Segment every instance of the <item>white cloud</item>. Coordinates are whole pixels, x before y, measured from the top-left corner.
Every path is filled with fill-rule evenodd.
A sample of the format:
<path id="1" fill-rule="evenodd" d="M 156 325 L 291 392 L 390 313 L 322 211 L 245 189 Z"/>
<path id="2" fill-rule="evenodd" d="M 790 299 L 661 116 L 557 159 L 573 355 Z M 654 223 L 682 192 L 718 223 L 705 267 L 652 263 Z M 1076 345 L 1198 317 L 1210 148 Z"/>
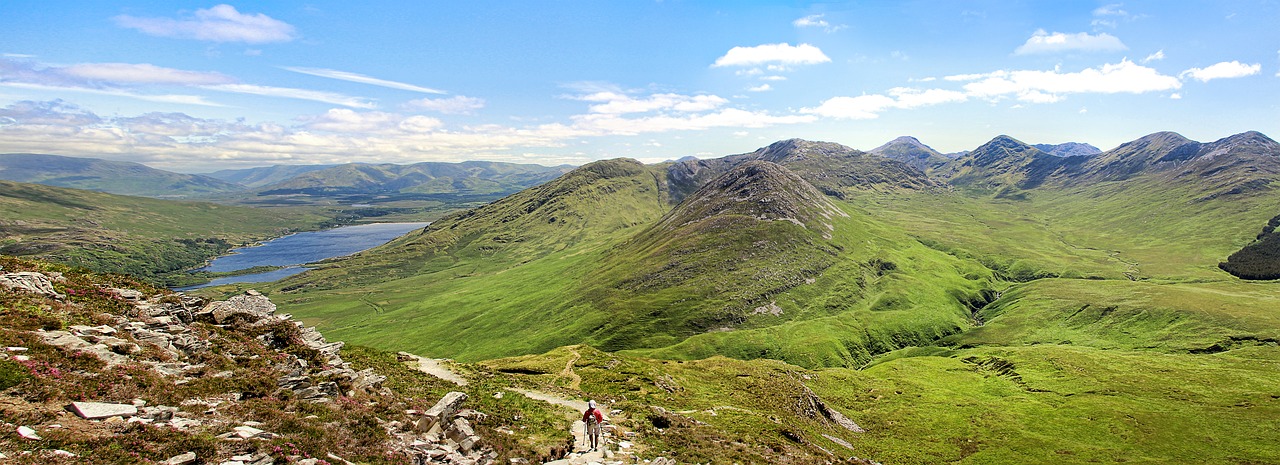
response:
<path id="1" fill-rule="evenodd" d="M 1165 56 L 1162 49 L 1156 52 L 1149 55 L 1140 61 L 1144 64 L 1154 61 L 1164 60 Z"/>
<path id="2" fill-rule="evenodd" d="M 0 53 L 0 57 L 15 58 L 20 58 L 24 59 L 35 58 L 36 55 L 27 54 L 7 53 Z"/>
<path id="3" fill-rule="evenodd" d="M 774 75 L 768 76 L 763 76 L 758 79 L 765 81 L 784 81 L 788 78 L 784 76 Z"/>
<path id="4" fill-rule="evenodd" d="M 463 96 L 453 96 L 455 97 L 437 99 L 425 98 L 416 100 L 412 100 L 404 104 L 405 108 L 409 109 L 433 111 L 448 114 L 469 114 L 484 107 L 486 102 L 482 99 Z"/>
<path id="5" fill-rule="evenodd" d="M 298 73 L 333 79 L 366 84 L 402 90 L 432 94 L 446 94 L 447 92 L 440 90 L 399 82 L 386 80 L 355 73 L 329 69 L 297 67 L 282 67 L 282 69 Z"/>
<path id="6" fill-rule="evenodd" d="M 1041 71 L 999 71 L 982 75 L 965 75 L 963 79 L 948 77 L 949 80 L 964 80 L 973 81 L 963 86 L 967 95 L 979 98 L 1000 98 L 1013 95 L 1023 101 L 1045 103 L 1057 101 L 1062 94 L 1085 93 L 1140 93 L 1173 90 L 1181 87 L 1181 82 L 1178 78 L 1161 74 L 1154 69 L 1142 66 L 1126 60 L 1116 64 L 1106 64 L 1097 68 L 1088 68 L 1079 72 Z"/>
<path id="7" fill-rule="evenodd" d="M 919 89 L 898 87 L 891 89 L 885 95 L 877 94 L 863 95 L 855 97 L 835 97 L 822 102 L 818 107 L 801 109 L 802 113 L 816 114 L 827 117 L 847 119 L 877 119 L 880 113 L 890 109 L 910 109 L 947 103 L 965 102 L 969 97 L 961 92 L 943 89 Z"/>
<path id="8" fill-rule="evenodd" d="M 929 89 L 925 90 L 899 87 L 888 90 L 888 94 L 896 99 L 895 108 L 907 109 L 949 103 L 957 103 L 966 101 L 969 97 L 965 94 L 957 91 L 941 89 Z"/>
<path id="9" fill-rule="evenodd" d="M 1075 51 L 1091 52 L 1100 51 L 1119 51 L 1128 49 L 1117 37 L 1104 33 L 1093 35 L 1084 32 L 1072 34 L 1057 32 L 1051 34 L 1043 30 L 1037 30 L 1024 44 L 1015 50 L 1016 55 L 1057 53 Z"/>
<path id="10" fill-rule="evenodd" d="M 994 101 L 1011 97 L 1025 103 L 1054 103 L 1062 101 L 1068 94 L 1091 93 L 1140 93 L 1180 89 L 1182 83 L 1178 78 L 1161 74 L 1153 69 L 1123 60 L 1116 64 L 1109 64 L 1076 72 L 1023 70 L 946 76 L 945 81 L 965 83 L 960 90 L 943 89 L 891 88 L 883 94 L 871 94 L 854 97 L 841 96 L 828 99 L 816 107 L 800 109 L 802 113 L 845 119 L 873 119 L 889 109 L 911 109 L 950 103 L 960 103 L 976 98 Z"/>
<path id="11" fill-rule="evenodd" d="M 752 92 L 763 92 L 772 90 L 772 88 L 768 83 L 757 86 L 748 88 L 747 91 Z"/>
<path id="12" fill-rule="evenodd" d="M 1189 77 L 1204 82 L 1215 79 L 1244 77 L 1261 73 L 1261 64 L 1246 64 L 1235 61 L 1229 62 L 1222 62 L 1203 68 L 1192 68 L 1180 73 L 1180 77 Z"/>
<path id="13" fill-rule="evenodd" d="M 804 113 L 814 114 L 826 117 L 849 119 L 876 119 L 880 113 L 895 106 L 896 102 L 892 97 L 876 94 L 853 97 L 840 96 L 828 99 L 815 108 L 805 108 L 800 111 Z"/>
<path id="14" fill-rule="evenodd" d="M 603 91 L 584 95 L 569 97 L 573 99 L 600 103 L 589 107 L 590 113 L 615 114 L 638 113 L 657 111 L 695 112 L 712 110 L 728 103 L 727 99 L 714 95 L 695 95 L 691 96 L 671 93 L 655 94 L 646 97 L 636 98 L 620 92 L 610 91 Z"/>
<path id="15" fill-rule="evenodd" d="M 754 66 L 772 63 L 787 65 L 798 65 L 824 63 L 832 61 L 820 49 L 812 45 L 805 43 L 793 46 L 787 43 L 780 43 L 776 44 L 767 44 L 751 47 L 733 47 L 725 55 L 718 58 L 712 66 L 716 67 L 735 66 Z"/>
<path id="16" fill-rule="evenodd" d="M 256 43 L 285 42 L 293 40 L 296 36 L 295 28 L 291 25 L 262 14 L 241 14 L 232 5 L 222 4 L 206 9 L 197 9 L 192 18 L 180 19 L 120 15 L 113 18 L 117 25 L 154 36 L 220 42 L 235 42 Z"/>
<path id="17" fill-rule="evenodd" d="M 324 91 L 245 84 L 222 84 L 216 85 L 199 86 L 204 89 L 233 93 L 247 94 L 274 97 L 308 100 L 344 106 L 352 108 L 369 109 L 377 108 L 376 104 L 369 100 L 364 98 L 347 96 L 342 94 Z"/>
<path id="18" fill-rule="evenodd" d="M 199 72 L 160 67 L 149 64 L 105 63 L 88 63 L 68 66 L 60 69 L 60 73 L 87 81 L 126 84 L 206 85 L 213 84 L 224 84 L 234 82 L 231 77 L 215 72 Z"/>
<path id="19" fill-rule="evenodd" d="M 1182 98 L 1181 94 L 1179 93 L 1171 93 L 1168 98 L 1175 100 L 1178 100 Z"/>

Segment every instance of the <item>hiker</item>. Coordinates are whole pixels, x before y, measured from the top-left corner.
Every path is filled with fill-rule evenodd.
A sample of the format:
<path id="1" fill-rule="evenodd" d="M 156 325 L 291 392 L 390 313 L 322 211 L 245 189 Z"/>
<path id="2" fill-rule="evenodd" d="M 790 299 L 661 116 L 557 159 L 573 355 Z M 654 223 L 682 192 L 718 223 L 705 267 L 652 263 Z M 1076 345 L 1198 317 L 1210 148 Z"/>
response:
<path id="1" fill-rule="evenodd" d="M 599 444 L 599 440 L 601 432 L 601 424 L 603 421 L 603 416 L 599 409 L 597 409 L 594 400 L 589 400 L 587 409 L 583 415 L 583 421 L 585 425 L 586 433 L 591 451 L 597 451 Z"/>

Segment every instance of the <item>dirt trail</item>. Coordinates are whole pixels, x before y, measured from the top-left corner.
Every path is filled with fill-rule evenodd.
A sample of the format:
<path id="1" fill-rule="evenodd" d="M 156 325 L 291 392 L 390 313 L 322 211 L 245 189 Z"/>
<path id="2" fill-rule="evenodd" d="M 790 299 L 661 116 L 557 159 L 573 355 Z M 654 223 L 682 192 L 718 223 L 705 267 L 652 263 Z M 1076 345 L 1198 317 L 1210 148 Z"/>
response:
<path id="1" fill-rule="evenodd" d="M 613 424 L 608 414 L 610 410 L 608 406 L 598 402 L 597 407 L 605 417 L 606 425 L 599 450 L 595 451 L 589 451 L 589 443 L 585 435 L 584 422 L 580 419 L 582 414 L 587 408 L 587 401 L 568 399 L 547 392 L 516 388 L 507 388 L 529 398 L 568 408 L 572 411 L 566 414 L 566 418 L 575 419 L 569 429 L 575 439 L 573 452 L 564 459 L 548 462 L 544 465 L 578 465 L 623 463 L 614 458 L 614 451 L 609 449 L 618 447 L 616 442 L 622 439 L 622 432 Z M 609 438 L 614 440 L 615 444 L 606 444 Z"/>
<path id="2" fill-rule="evenodd" d="M 399 352 L 398 356 L 401 361 L 411 368 L 431 375 L 446 381 L 451 382 L 459 386 L 465 386 L 468 384 L 467 380 L 459 375 L 444 364 L 442 360 L 427 358 L 404 352 Z"/>
<path id="3" fill-rule="evenodd" d="M 570 349 L 573 356 L 566 364 L 565 368 L 558 374 L 558 377 L 567 377 L 571 380 L 567 388 L 574 390 L 580 389 L 582 378 L 573 369 L 576 362 L 581 359 L 581 354 L 575 349 Z"/>

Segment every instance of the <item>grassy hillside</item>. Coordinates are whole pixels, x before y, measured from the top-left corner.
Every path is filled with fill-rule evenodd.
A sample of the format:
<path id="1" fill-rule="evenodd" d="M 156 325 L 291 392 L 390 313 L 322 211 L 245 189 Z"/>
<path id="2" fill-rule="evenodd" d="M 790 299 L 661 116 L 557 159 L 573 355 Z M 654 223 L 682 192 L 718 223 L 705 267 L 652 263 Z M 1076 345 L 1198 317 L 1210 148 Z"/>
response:
<path id="1" fill-rule="evenodd" d="M 289 231 L 314 228 L 332 220 L 332 215 L 317 209 L 258 209 L 194 202 L 168 201 L 38 185 L 0 181 L 0 229 L 3 233 L 0 253 L 41 258 L 100 271 L 118 272 L 161 281 L 165 275 L 190 268 L 233 247 L 284 234 Z"/>

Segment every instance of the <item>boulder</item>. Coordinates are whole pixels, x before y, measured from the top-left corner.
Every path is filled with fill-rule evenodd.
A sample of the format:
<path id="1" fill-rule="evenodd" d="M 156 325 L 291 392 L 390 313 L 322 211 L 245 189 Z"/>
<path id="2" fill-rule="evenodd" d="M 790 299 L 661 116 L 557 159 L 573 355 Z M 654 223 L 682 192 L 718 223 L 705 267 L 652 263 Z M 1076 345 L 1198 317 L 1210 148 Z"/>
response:
<path id="1" fill-rule="evenodd" d="M 460 392 L 454 391 L 448 393 L 442 398 L 430 409 L 424 414 L 423 418 L 419 420 L 417 427 L 418 431 L 424 432 L 429 430 L 435 425 L 451 419 L 456 413 L 462 404 L 467 398 L 467 394 Z"/>
<path id="2" fill-rule="evenodd" d="M 124 417 L 136 415 L 138 411 L 137 407 L 131 404 L 119 404 L 92 402 L 73 402 L 69 407 L 72 412 L 85 419 L 103 419 L 113 417 Z"/>
<path id="3" fill-rule="evenodd" d="M 266 297 L 255 291 L 251 293 L 232 297 L 226 301 L 215 301 L 205 306 L 203 313 L 209 313 L 216 324 L 225 324 L 233 317 L 240 315 L 247 317 L 252 320 L 257 321 L 270 316 L 275 312 L 276 306 Z"/>
<path id="4" fill-rule="evenodd" d="M 4 288 L 34 293 L 57 299 L 62 299 L 66 297 L 58 292 L 53 288 L 53 280 L 49 277 L 43 274 L 35 272 L 18 272 L 16 273 L 10 273 L 0 274 L 0 288 Z"/>

